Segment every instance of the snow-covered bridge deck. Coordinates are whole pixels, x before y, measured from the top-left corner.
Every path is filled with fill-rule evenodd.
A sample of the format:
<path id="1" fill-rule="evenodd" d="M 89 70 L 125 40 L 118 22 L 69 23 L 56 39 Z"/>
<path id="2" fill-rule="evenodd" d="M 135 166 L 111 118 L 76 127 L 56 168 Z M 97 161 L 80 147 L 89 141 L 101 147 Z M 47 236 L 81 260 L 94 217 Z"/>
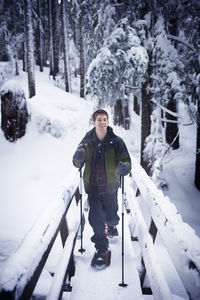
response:
<path id="1" fill-rule="evenodd" d="M 76 271 L 75 277 L 71 279 L 72 289 L 71 295 L 67 295 L 63 294 L 63 299 L 77 300 L 84 299 L 91 299 L 100 300 L 104 299 L 113 300 L 130 300 L 134 298 L 136 300 L 143 299 L 138 271 L 136 267 L 136 258 L 134 254 L 130 239 L 125 238 L 125 271 L 124 282 L 129 285 L 125 288 L 118 285 L 122 282 L 121 251 L 121 224 L 119 224 L 119 237 L 115 237 L 110 239 L 111 261 L 110 266 L 105 269 L 100 271 L 96 271 L 90 266 L 91 260 L 94 254 L 94 247 L 90 240 L 90 236 L 92 236 L 92 230 L 87 221 L 86 222 L 83 241 L 83 245 L 86 250 L 82 255 L 78 250 L 80 246 L 78 241 L 75 251 Z M 128 226 L 125 226 L 125 235 L 129 237 Z"/>

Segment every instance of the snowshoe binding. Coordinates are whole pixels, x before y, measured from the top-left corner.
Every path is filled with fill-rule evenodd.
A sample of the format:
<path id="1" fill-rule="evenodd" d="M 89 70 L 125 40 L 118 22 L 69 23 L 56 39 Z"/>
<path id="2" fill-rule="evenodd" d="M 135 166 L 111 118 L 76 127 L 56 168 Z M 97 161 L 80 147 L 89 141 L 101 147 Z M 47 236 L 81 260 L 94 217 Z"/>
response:
<path id="1" fill-rule="evenodd" d="M 110 238 L 111 238 L 115 237 L 119 235 L 117 228 L 114 226 L 108 226 L 106 223 L 105 225 L 105 234 Z"/>
<path id="2" fill-rule="evenodd" d="M 93 267 L 97 270 L 101 270 L 105 268 L 110 265 L 111 255 L 111 251 L 109 250 L 97 250 L 94 255 L 92 260 L 91 265 Z"/>

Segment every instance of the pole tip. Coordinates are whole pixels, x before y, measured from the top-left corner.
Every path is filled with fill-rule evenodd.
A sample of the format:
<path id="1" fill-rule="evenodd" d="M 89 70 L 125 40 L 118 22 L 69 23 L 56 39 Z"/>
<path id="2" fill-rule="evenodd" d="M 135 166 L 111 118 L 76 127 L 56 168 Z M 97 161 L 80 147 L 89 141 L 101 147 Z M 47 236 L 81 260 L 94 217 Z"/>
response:
<path id="1" fill-rule="evenodd" d="M 121 283 L 118 285 L 122 287 L 127 287 L 128 285 L 129 284 Z"/>
<path id="2" fill-rule="evenodd" d="M 82 248 L 81 247 L 78 251 L 82 254 L 83 254 L 86 250 Z"/>

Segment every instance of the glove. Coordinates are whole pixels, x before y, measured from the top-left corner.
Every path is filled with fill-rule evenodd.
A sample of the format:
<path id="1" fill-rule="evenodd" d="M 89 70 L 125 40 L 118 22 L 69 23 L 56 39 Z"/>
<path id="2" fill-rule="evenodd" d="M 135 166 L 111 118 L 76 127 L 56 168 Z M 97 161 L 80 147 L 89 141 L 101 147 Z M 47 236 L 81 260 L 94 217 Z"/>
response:
<path id="1" fill-rule="evenodd" d="M 118 171 L 119 175 L 124 176 L 126 176 L 129 172 L 129 168 L 128 164 L 123 162 L 119 162 L 118 169 Z"/>
<path id="2" fill-rule="evenodd" d="M 78 148 L 80 149 L 77 149 L 75 153 L 73 158 L 75 159 L 73 160 L 77 160 L 80 164 L 83 164 L 85 160 L 85 150 L 82 148 Z"/>

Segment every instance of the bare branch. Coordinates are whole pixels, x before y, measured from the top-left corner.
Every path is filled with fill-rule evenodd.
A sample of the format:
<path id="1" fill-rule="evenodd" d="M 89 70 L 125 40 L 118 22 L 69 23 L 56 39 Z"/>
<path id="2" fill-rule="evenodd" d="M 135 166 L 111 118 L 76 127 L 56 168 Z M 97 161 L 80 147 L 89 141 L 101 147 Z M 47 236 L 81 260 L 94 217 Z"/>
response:
<path id="1" fill-rule="evenodd" d="M 176 41 L 183 44 L 189 48 L 193 51 L 195 51 L 194 47 L 185 41 L 178 37 L 173 35 L 167 35 L 168 38 Z"/>
<path id="2" fill-rule="evenodd" d="M 177 113 L 171 111 L 165 107 L 156 102 L 154 99 L 151 99 L 151 103 L 152 102 L 158 106 L 163 110 L 171 115 L 175 117 L 180 118 Z"/>

